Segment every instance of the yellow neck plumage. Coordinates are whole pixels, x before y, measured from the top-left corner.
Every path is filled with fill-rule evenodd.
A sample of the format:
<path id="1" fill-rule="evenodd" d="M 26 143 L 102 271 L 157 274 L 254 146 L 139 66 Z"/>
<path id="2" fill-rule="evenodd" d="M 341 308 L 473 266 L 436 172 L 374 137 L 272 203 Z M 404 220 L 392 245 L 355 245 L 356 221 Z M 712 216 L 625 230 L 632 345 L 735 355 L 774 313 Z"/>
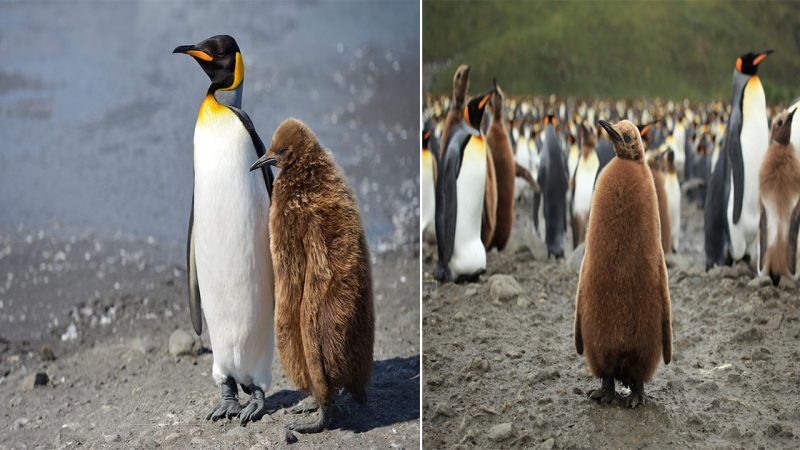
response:
<path id="1" fill-rule="evenodd" d="M 231 85 L 225 88 L 221 88 L 220 90 L 233 90 L 239 87 L 243 80 L 244 74 L 244 65 L 242 57 L 240 52 L 236 52 L 236 58 L 234 72 L 234 79 Z"/>

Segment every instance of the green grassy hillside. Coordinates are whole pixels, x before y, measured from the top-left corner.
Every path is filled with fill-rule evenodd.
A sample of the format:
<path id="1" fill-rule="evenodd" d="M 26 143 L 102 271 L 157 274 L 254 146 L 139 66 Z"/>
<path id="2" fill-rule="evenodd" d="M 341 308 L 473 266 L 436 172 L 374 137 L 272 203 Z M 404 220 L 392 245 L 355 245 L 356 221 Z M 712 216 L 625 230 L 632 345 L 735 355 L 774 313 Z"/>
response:
<path id="1" fill-rule="evenodd" d="M 435 70 L 430 88 L 434 92 L 449 92 L 453 70 L 460 62 L 472 65 L 470 92 L 477 92 L 490 86 L 492 76 L 496 75 L 508 94 L 550 94 L 585 96 L 690 98 L 700 100 L 729 99 L 732 73 L 737 56 L 748 51 L 775 50 L 760 66 L 759 74 L 770 102 L 789 101 L 800 93 L 800 2 L 618 2 L 614 1 L 546 2 L 503 1 L 499 2 L 424 1 L 423 6 L 423 60 L 426 70 Z"/>

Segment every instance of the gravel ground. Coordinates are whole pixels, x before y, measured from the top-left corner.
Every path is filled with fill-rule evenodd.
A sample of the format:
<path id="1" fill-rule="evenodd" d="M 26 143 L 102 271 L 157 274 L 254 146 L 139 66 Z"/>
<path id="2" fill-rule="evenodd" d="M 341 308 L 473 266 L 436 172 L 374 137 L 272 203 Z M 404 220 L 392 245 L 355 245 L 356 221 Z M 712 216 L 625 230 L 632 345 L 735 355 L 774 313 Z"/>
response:
<path id="1" fill-rule="evenodd" d="M 210 376 L 212 356 L 206 348 L 208 337 L 194 338 L 188 313 L 184 266 L 164 263 L 163 255 L 174 251 L 173 246 L 127 237 L 99 237 L 86 232 L 69 239 L 56 238 L 52 229 L 32 232 L 0 233 L 0 325 L 0 448 L 149 447 L 257 448 L 288 445 L 284 426 L 298 418 L 284 414 L 283 408 L 299 401 L 303 396 L 282 373 L 277 355 L 273 364 L 274 381 L 267 400 L 272 415 L 242 428 L 237 421 L 210 422 L 203 419 L 220 395 Z M 419 448 L 419 329 L 418 254 L 410 252 L 392 251 L 373 255 L 376 308 L 375 368 L 366 406 L 360 406 L 344 394 L 337 397 L 334 429 L 315 435 L 297 435 L 296 448 L 327 447 Z M 183 356 L 173 356 L 169 351 L 171 334 L 189 336 Z M 48 309 L 48 298 L 54 295 L 83 300 L 68 308 L 69 302 L 53 302 L 54 307 Z M 48 380 L 35 379 L 37 373 L 45 373 Z"/>
<path id="2" fill-rule="evenodd" d="M 797 363 L 800 338 L 800 299 L 794 283 L 756 288 L 749 267 L 743 265 L 703 272 L 702 210 L 684 205 L 682 253 L 668 258 L 673 316 L 673 361 L 667 366 L 660 364 L 653 381 L 645 385 L 647 405 L 630 411 L 619 399 L 604 407 L 587 398 L 586 392 L 600 385 L 575 350 L 572 331 L 578 262 L 576 255 L 560 261 L 546 260 L 546 250 L 540 240 L 532 237 L 530 219 L 518 217 L 512 243 L 505 252 L 489 254 L 487 272 L 476 284 L 438 285 L 432 278 L 435 249 L 427 245 L 423 250 L 423 439 L 427 448 L 476 448 L 522 447 L 557 448 L 684 448 L 691 447 L 748 448 L 797 448 L 800 443 L 800 367 Z M 515 294 L 514 282 L 497 275 L 510 275 L 521 285 Z"/>

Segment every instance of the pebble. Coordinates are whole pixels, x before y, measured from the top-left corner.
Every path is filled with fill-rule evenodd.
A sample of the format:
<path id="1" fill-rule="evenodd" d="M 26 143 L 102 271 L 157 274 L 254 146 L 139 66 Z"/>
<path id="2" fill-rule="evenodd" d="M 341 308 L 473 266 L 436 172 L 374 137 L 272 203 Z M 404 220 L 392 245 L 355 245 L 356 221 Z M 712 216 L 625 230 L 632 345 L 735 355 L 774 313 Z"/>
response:
<path id="1" fill-rule="evenodd" d="M 554 448 L 555 448 L 555 440 L 553 437 L 542 442 L 535 447 L 536 450 L 550 450 Z"/>
<path id="2" fill-rule="evenodd" d="M 495 442 L 502 442 L 507 440 L 513 437 L 517 433 L 512 423 L 508 422 L 506 423 L 502 423 L 491 427 L 488 432 L 488 439 Z"/>
<path id="3" fill-rule="evenodd" d="M 517 298 L 517 306 L 522 307 L 527 307 L 531 305 L 532 303 L 530 299 L 524 296 L 520 296 L 518 297 Z"/>
<path id="4" fill-rule="evenodd" d="M 435 408 L 433 416 L 436 417 L 440 416 L 447 417 L 453 417 L 456 415 L 455 411 L 452 406 L 448 403 L 444 403 L 439 405 Z"/>
<path id="5" fill-rule="evenodd" d="M 177 329 L 169 336 L 169 353 L 173 356 L 187 355 L 192 354 L 194 346 L 194 336 L 185 330 Z"/>
<path id="6" fill-rule="evenodd" d="M 717 383 L 712 381 L 708 381 L 700 384 L 697 388 L 697 390 L 701 392 L 706 393 L 714 392 L 719 390 L 719 387 Z"/>
<path id="7" fill-rule="evenodd" d="M 56 358 L 54 354 L 51 349 L 47 346 L 42 346 L 39 354 L 42 361 L 54 361 Z"/>
<path id="8" fill-rule="evenodd" d="M 783 425 L 779 423 L 776 423 L 769 426 L 766 431 L 765 434 L 770 437 L 779 437 L 790 438 L 794 436 L 793 431 L 791 427 L 787 425 Z"/>
<path id="9" fill-rule="evenodd" d="M 143 354 L 148 354 L 155 350 L 155 346 L 152 341 L 149 337 L 136 337 L 131 342 L 131 348 Z"/>
<path id="10" fill-rule="evenodd" d="M 298 438 L 292 430 L 285 430 L 285 440 L 287 444 L 292 444 L 298 442 Z"/>
<path id="11" fill-rule="evenodd" d="M 771 286 L 772 283 L 770 278 L 767 276 L 761 276 L 751 280 L 747 285 L 750 288 L 761 288 Z"/>
<path id="12" fill-rule="evenodd" d="M 476 287 L 468 287 L 464 292 L 464 297 L 472 297 L 476 295 L 477 295 L 478 291 Z"/>
<path id="13" fill-rule="evenodd" d="M 119 434 L 105 434 L 107 435 L 103 435 L 104 441 L 109 444 L 119 442 L 121 441 L 121 435 Z"/>
<path id="14" fill-rule="evenodd" d="M 481 358 L 477 358 L 472 360 L 466 367 L 466 372 L 471 372 L 475 371 L 484 372 L 488 372 L 490 368 L 489 362 L 486 360 Z"/>
<path id="15" fill-rule="evenodd" d="M 734 342 L 752 342 L 761 341 L 765 336 L 765 332 L 757 328 L 751 328 L 748 330 L 737 333 L 732 340 Z"/>
<path id="16" fill-rule="evenodd" d="M 490 297 L 493 302 L 502 301 L 507 301 L 515 299 L 523 293 L 522 288 L 515 278 L 513 276 L 500 274 L 497 274 L 490 277 L 488 282 L 490 291 Z"/>
<path id="17" fill-rule="evenodd" d="M 29 419 L 24 417 L 22 417 L 15 420 L 13 426 L 14 429 L 20 429 L 27 425 L 29 423 Z"/>
<path id="18" fill-rule="evenodd" d="M 22 389 L 26 391 L 30 391 L 37 387 L 47 386 L 49 379 L 48 375 L 44 372 L 38 372 L 36 373 L 32 373 L 26 376 L 23 380 L 22 385 Z"/>

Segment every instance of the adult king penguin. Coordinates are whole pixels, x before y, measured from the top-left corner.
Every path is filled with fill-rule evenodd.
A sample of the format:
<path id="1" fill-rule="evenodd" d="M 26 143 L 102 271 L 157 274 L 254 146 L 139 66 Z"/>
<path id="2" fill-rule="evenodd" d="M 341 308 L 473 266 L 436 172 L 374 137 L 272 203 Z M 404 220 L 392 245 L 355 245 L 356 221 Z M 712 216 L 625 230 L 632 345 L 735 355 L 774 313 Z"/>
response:
<path id="1" fill-rule="evenodd" d="M 438 258 L 434 276 L 438 281 L 452 281 L 473 280 L 486 270 L 486 252 L 481 239 L 481 229 L 487 171 L 487 152 L 485 140 L 479 131 L 485 108 L 493 92 L 493 90 L 469 101 L 463 110 L 464 118 L 451 132 L 447 143 L 443 148 L 442 163 L 437 182 L 437 189 L 435 226 L 437 242 Z"/>
<path id="2" fill-rule="evenodd" d="M 208 326 L 213 358 L 212 378 L 221 388 L 221 399 L 206 418 L 214 420 L 239 416 L 241 425 L 261 418 L 266 412 L 264 393 L 269 389 L 272 379 L 274 312 L 273 277 L 268 226 L 272 175 L 268 167 L 257 175 L 248 172 L 253 157 L 265 154 L 265 148 L 247 114 L 240 109 L 245 65 L 236 41 L 228 35 L 218 35 L 194 45 L 179 46 L 173 52 L 191 55 L 211 79 L 211 84 L 200 107 L 194 135 L 194 188 L 187 247 L 190 312 L 195 332 L 201 335 L 203 315 Z M 237 383 L 252 397 L 244 409 L 238 401 Z M 227 100 L 222 103 L 215 97 L 227 95 Z"/>
<path id="3" fill-rule="evenodd" d="M 731 248 L 731 255 L 734 261 L 741 260 L 745 255 L 754 256 L 759 219 L 759 171 L 769 143 L 769 130 L 765 94 L 757 72 L 759 64 L 773 51 L 768 50 L 760 53 L 748 53 L 738 58 L 733 74 L 733 97 L 731 113 L 726 129 L 725 138 L 725 152 L 730 162 L 732 186 L 727 209 L 727 218 Z"/>

